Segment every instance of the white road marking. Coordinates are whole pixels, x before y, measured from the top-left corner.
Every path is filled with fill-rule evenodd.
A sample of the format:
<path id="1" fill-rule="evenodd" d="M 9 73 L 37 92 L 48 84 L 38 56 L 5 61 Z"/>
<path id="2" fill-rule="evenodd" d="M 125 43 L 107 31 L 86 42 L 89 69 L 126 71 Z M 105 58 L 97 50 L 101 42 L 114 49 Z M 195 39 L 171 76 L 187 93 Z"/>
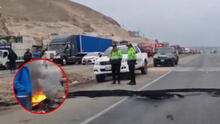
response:
<path id="1" fill-rule="evenodd" d="M 219 72 L 220 71 L 220 67 L 178 67 L 176 68 L 172 71 L 181 72 L 195 72 L 193 71 L 202 72 Z"/>
<path id="2" fill-rule="evenodd" d="M 87 124 L 99 117 L 103 115 L 107 112 L 114 108 L 120 104 L 122 103 L 130 97 L 126 97 L 121 100 L 112 105 L 98 113 L 84 121 L 85 122 L 79 123 L 82 124 Z M 156 82 L 163 78 L 172 72 L 172 68 L 171 70 L 161 76 L 149 83 L 143 86 L 142 88 L 138 89 L 138 91 L 140 91 L 146 88 Z"/>
<path id="3" fill-rule="evenodd" d="M 172 68 L 171 70 L 161 76 L 149 83 L 143 86 L 142 88 L 138 89 L 138 91 L 140 91 L 148 87 L 154 83 L 158 81 L 163 78 L 169 74 L 174 70 Z"/>

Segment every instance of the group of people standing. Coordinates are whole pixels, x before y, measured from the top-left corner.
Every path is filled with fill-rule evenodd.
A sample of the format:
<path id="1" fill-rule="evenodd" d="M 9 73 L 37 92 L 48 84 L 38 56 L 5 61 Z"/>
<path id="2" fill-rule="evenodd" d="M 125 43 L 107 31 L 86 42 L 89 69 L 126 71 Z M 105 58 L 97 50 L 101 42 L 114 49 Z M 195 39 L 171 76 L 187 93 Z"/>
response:
<path id="1" fill-rule="evenodd" d="M 37 48 L 33 53 L 33 55 L 30 49 L 27 49 L 23 56 L 24 63 L 25 63 L 33 59 L 41 59 L 43 54 L 43 53 L 40 48 Z M 9 68 L 11 72 L 11 73 L 15 73 L 16 65 L 16 61 L 18 58 L 17 54 L 11 49 L 10 48 L 8 56 L 9 64 Z"/>
<path id="2" fill-rule="evenodd" d="M 117 78 L 118 84 L 120 84 L 121 76 L 120 74 L 122 57 L 122 50 L 119 49 L 115 43 L 113 46 L 113 47 L 112 51 L 111 51 L 109 56 L 111 65 L 112 66 L 112 70 L 113 82 L 112 84 L 116 84 L 116 76 Z M 131 43 L 128 43 L 127 46 L 128 48 L 127 53 L 128 57 L 127 64 L 128 62 L 130 82 L 129 81 L 128 85 L 136 85 L 135 66 L 137 58 L 136 54 L 136 50 L 133 47 Z"/>

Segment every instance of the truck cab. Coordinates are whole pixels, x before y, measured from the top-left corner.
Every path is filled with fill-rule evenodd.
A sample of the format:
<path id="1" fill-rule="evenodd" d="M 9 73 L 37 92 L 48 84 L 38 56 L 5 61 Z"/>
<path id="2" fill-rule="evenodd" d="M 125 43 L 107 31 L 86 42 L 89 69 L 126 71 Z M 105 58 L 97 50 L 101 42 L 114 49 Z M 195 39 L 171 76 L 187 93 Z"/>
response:
<path id="1" fill-rule="evenodd" d="M 112 74 L 111 69 L 110 58 L 108 56 L 110 53 L 112 49 L 112 47 L 109 47 L 104 53 L 104 55 L 98 58 L 95 63 L 94 68 L 94 73 L 96 76 L 96 78 L 97 82 L 101 82 L 105 81 L 105 77 Z M 148 57 L 147 53 L 142 53 L 138 46 L 137 45 L 133 45 L 137 53 L 137 60 L 136 67 L 135 65 L 136 70 L 141 70 L 142 74 L 146 74 L 147 73 L 148 63 Z M 127 51 L 127 46 L 125 45 L 119 45 L 118 47 L 121 51 L 122 49 L 123 56 L 121 66 L 121 73 L 128 73 L 129 71 L 128 65 L 127 62 L 127 56 L 128 58 Z"/>
<path id="2" fill-rule="evenodd" d="M 87 53 L 96 52 L 102 52 L 112 45 L 112 40 L 110 39 L 97 37 L 82 35 L 66 35 L 64 36 L 58 36 L 53 39 L 48 48 L 48 51 L 44 52 L 46 53 L 45 56 L 46 59 L 50 59 L 59 64 L 64 65 L 70 63 L 76 64 L 75 63 L 81 64 L 82 60 L 82 59 Z"/>
<path id="3" fill-rule="evenodd" d="M 7 68 L 8 57 L 9 53 L 8 50 L 6 50 L 2 49 L 2 51 L 0 48 L 0 67 Z"/>
<path id="4" fill-rule="evenodd" d="M 76 41 L 76 37 L 73 35 L 69 35 L 65 36 L 59 36 L 54 38 L 50 44 L 48 48 L 48 51 L 46 51 L 44 57 L 47 59 L 53 60 L 53 61 L 62 65 L 64 65 L 68 63 L 81 63 L 81 60 L 83 56 L 79 55 L 77 51 L 77 45 L 75 41 Z"/>

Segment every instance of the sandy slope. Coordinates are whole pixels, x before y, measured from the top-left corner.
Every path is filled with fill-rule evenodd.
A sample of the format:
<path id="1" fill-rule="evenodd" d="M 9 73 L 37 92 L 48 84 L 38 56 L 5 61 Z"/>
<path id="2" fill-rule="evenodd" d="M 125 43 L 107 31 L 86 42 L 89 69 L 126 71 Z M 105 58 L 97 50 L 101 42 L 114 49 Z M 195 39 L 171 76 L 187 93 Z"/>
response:
<path id="1" fill-rule="evenodd" d="M 133 38 L 129 36 L 128 32 L 120 27 L 120 26 L 116 21 L 111 18 L 104 15 L 92 9 L 77 3 L 66 0 L 0 0 L 1 11 L 6 19 L 6 24 L 8 29 L 12 34 L 16 34 L 36 36 L 42 36 L 48 38 L 52 34 L 64 34 L 68 33 L 75 34 L 84 34 L 95 35 L 112 38 L 117 41 L 124 40 L 134 40 Z M 1 31 L 3 29 L 0 27 Z M 141 39 L 136 39 L 137 41 Z"/>

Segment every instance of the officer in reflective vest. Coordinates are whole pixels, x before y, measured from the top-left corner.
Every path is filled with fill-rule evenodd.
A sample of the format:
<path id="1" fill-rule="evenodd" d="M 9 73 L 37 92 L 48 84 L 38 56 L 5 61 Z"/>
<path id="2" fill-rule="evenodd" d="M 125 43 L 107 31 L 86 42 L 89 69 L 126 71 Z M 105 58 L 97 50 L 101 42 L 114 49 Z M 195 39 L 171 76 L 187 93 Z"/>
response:
<path id="1" fill-rule="evenodd" d="M 113 83 L 111 84 L 116 84 L 116 77 L 117 75 L 118 84 L 120 84 L 120 72 L 121 64 L 122 56 L 122 52 L 119 48 L 118 50 L 116 43 L 114 46 L 113 44 L 113 48 L 112 51 L 111 51 L 109 56 L 112 69 L 112 71 Z"/>
<path id="2" fill-rule="evenodd" d="M 136 53 L 136 51 L 133 47 L 131 43 L 130 42 L 127 46 L 128 48 L 128 52 L 127 50 L 128 56 L 128 61 L 127 62 L 129 67 L 130 81 L 128 84 L 129 85 L 136 85 L 135 72 L 135 66 L 137 58 Z"/>

